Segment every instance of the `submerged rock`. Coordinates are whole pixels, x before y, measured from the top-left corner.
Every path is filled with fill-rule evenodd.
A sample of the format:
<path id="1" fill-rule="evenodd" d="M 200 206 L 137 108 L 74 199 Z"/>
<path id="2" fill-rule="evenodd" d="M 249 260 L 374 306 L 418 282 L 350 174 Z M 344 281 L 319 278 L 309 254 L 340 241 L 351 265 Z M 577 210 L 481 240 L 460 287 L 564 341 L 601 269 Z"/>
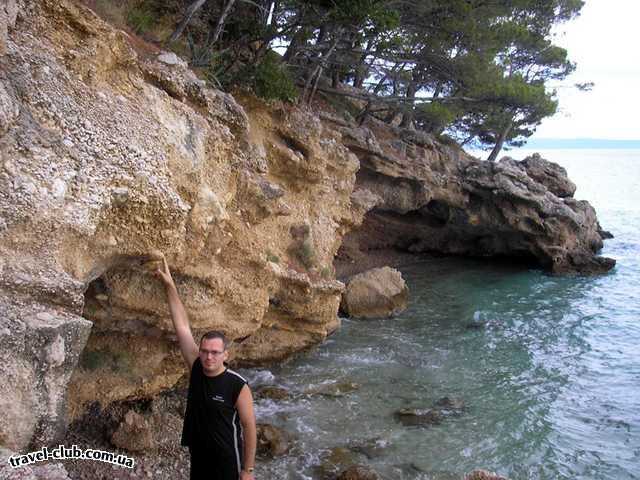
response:
<path id="1" fill-rule="evenodd" d="M 427 426 L 438 425 L 444 421 L 447 417 L 453 417 L 462 415 L 466 407 L 464 401 L 460 399 L 448 397 L 443 397 L 435 402 L 430 408 L 405 408 L 396 411 L 394 415 L 399 422 L 406 426 Z"/>
<path id="2" fill-rule="evenodd" d="M 427 408 L 406 408 L 396 411 L 394 414 L 397 420 L 405 426 L 424 426 L 439 425 L 444 420 L 444 416 L 439 409 Z"/>
<path id="3" fill-rule="evenodd" d="M 323 385 L 305 391 L 305 395 L 317 395 L 336 398 L 345 396 L 356 391 L 360 388 L 360 385 L 354 382 L 340 382 Z"/>
<path id="4" fill-rule="evenodd" d="M 262 386 L 255 390 L 254 395 L 256 399 L 286 400 L 290 398 L 290 393 L 288 390 L 281 387 L 273 386 Z"/>
<path id="5" fill-rule="evenodd" d="M 345 470 L 349 467 L 357 463 L 357 457 L 351 449 L 344 447 L 335 447 L 330 449 L 328 453 L 322 457 L 322 463 L 314 468 L 320 478 L 335 478 L 335 475 Z"/>
<path id="6" fill-rule="evenodd" d="M 370 318 L 389 317 L 397 314 L 407 309 L 408 295 L 408 288 L 400 272 L 389 267 L 383 267 L 367 271 L 354 276 L 347 283 L 340 306 L 341 310 L 349 316 L 356 318 Z"/>
<path id="7" fill-rule="evenodd" d="M 280 456 L 288 452 L 290 447 L 287 433 L 283 430 L 270 424 L 257 424 L 257 437 L 258 441 L 257 446 L 257 454 L 266 457 L 275 457 Z"/>
<path id="8" fill-rule="evenodd" d="M 507 478 L 486 470 L 478 469 L 466 474 L 463 480 L 508 480 Z"/>
<path id="9" fill-rule="evenodd" d="M 337 480 L 380 480 L 381 478 L 377 472 L 371 468 L 367 466 L 359 465 L 355 465 L 350 467 L 338 475 Z"/>

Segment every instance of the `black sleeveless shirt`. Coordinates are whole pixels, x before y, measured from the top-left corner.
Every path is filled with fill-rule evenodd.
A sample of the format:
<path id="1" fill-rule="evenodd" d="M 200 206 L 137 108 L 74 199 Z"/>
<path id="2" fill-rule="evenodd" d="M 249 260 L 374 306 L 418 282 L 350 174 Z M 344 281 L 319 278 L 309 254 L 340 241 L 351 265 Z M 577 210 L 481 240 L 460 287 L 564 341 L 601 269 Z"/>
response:
<path id="1" fill-rule="evenodd" d="M 181 442 L 181 445 L 200 450 L 207 450 L 213 458 L 232 459 L 237 463 L 239 472 L 242 464 L 242 430 L 237 409 L 235 405 L 241 390 L 247 381 L 237 373 L 227 368 L 224 372 L 214 377 L 205 376 L 199 356 L 193 363 L 189 385 L 186 410 Z"/>

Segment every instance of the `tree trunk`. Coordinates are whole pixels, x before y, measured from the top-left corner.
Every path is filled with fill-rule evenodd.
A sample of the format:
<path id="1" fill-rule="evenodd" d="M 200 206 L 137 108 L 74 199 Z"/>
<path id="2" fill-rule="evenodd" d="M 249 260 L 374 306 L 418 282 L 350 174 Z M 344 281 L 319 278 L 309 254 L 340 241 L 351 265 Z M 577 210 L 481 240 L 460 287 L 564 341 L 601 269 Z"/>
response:
<path id="1" fill-rule="evenodd" d="M 213 35 L 209 43 L 209 47 L 216 43 L 222 31 L 225 21 L 231 10 L 236 0 L 228 0 L 228 1 L 223 10 L 220 16 Z"/>
<path id="2" fill-rule="evenodd" d="M 308 31 L 308 27 L 302 26 L 296 32 L 293 36 L 291 41 L 283 57 L 284 63 L 290 63 L 294 59 L 298 52 L 301 46 L 306 45 L 307 41 Z"/>
<path id="3" fill-rule="evenodd" d="M 319 60 L 319 64 L 309 78 L 305 86 L 305 90 L 302 97 L 304 100 L 304 94 L 308 91 L 308 87 L 311 85 L 311 81 L 313 81 L 313 86 L 306 101 L 307 105 L 311 103 L 316 93 L 319 81 L 322 74 L 323 69 L 336 47 L 340 39 L 341 31 L 337 31 L 333 42 L 329 49 L 325 53 Z"/>
<path id="4" fill-rule="evenodd" d="M 405 104 L 402 120 L 400 124 L 400 128 L 405 128 L 414 129 L 413 121 L 414 115 L 414 107 L 413 102 Z M 417 83 L 412 80 L 409 85 L 407 89 L 406 97 L 409 99 L 414 99 L 417 91 Z"/>
<path id="5" fill-rule="evenodd" d="M 188 24 L 192 17 L 204 4 L 208 0 L 196 0 L 191 4 L 189 5 L 185 13 L 184 17 L 178 25 L 175 30 L 169 38 L 169 42 L 173 42 L 177 40 L 184 30 Z"/>
<path id="6" fill-rule="evenodd" d="M 370 52 L 373 43 L 369 38 L 364 49 L 364 53 L 361 55 L 355 68 L 354 85 L 355 88 L 362 88 L 365 79 L 366 79 L 369 69 L 366 62 L 366 59 Z"/>
<path id="7" fill-rule="evenodd" d="M 506 127 L 501 133 L 492 151 L 487 160 L 494 163 L 503 146 L 505 141 L 513 126 L 513 121 L 511 120 Z"/>
<path id="8" fill-rule="evenodd" d="M 340 82 L 340 75 L 339 71 L 337 67 L 332 68 L 332 88 L 337 89 L 339 88 Z"/>

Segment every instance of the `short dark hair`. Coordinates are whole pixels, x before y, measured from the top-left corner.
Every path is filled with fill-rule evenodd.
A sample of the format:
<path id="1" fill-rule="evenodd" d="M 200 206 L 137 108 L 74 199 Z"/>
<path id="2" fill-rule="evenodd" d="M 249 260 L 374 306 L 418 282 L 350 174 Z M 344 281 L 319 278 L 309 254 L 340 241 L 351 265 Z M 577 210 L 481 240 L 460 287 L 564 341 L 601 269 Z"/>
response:
<path id="1" fill-rule="evenodd" d="M 207 339 L 215 339 L 217 338 L 222 340 L 224 350 L 226 350 L 227 346 L 227 340 L 225 335 L 223 332 L 215 330 L 211 330 L 203 334 L 200 340 L 200 344 L 201 346 L 203 340 Z"/>

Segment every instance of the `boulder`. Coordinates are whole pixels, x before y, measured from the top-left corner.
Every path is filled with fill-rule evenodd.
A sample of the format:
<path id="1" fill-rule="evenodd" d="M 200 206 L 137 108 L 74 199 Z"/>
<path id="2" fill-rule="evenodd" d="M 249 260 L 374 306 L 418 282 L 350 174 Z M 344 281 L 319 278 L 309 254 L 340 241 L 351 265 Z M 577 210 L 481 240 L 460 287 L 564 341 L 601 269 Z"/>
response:
<path id="1" fill-rule="evenodd" d="M 368 318 L 389 317 L 397 314 L 407 309 L 408 295 L 408 289 L 400 272 L 389 267 L 383 267 L 374 269 L 355 275 L 347 282 L 345 291 L 342 296 L 341 310 L 350 317 L 359 318 Z"/>

